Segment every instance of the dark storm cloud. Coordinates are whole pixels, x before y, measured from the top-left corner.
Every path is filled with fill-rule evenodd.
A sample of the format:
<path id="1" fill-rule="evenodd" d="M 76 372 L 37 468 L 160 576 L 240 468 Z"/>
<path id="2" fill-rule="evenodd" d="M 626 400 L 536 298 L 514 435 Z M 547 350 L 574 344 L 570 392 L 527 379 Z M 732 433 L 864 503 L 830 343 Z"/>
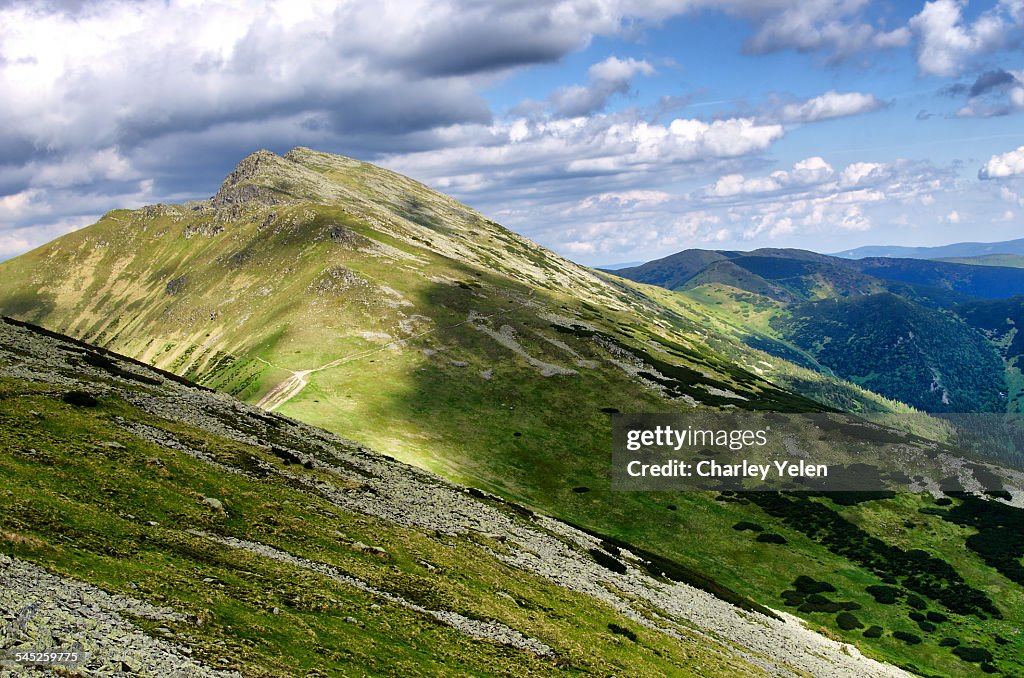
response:
<path id="1" fill-rule="evenodd" d="M 485 124 L 491 121 L 491 111 L 482 99 L 459 92 L 448 91 L 444 84 L 437 85 L 427 82 L 413 82 L 402 85 L 400 96 L 394 89 L 369 84 L 355 91 L 333 92 L 311 92 L 309 96 L 243 104 L 223 110 L 186 109 L 170 112 L 155 110 L 140 110 L 120 121 L 117 128 L 116 143 L 121 148 L 133 148 L 166 134 L 197 133 L 213 128 L 297 117 L 299 126 L 306 132 L 327 132 L 356 141 L 359 136 L 401 138 L 409 134 L 456 124 Z"/>
<path id="2" fill-rule="evenodd" d="M 0 130 L 0 166 L 16 166 L 24 164 L 39 153 L 39 149 L 28 139 L 21 135 L 7 131 Z"/>
<path id="3" fill-rule="evenodd" d="M 982 73 L 971 86 L 969 90 L 969 96 L 973 98 L 981 95 L 993 90 L 1002 89 L 1020 83 L 1014 75 L 1004 70 L 993 70 Z"/>
<path id="4" fill-rule="evenodd" d="M 91 41 L 88 58 L 63 45 L 54 45 L 56 53 L 67 51 L 63 72 L 43 91 L 48 100 L 14 102 L 0 118 L 9 130 L 24 126 L 33 147 L 55 149 L 102 145 L 128 151 L 164 134 L 197 133 L 224 125 L 278 119 L 313 112 L 306 125 L 329 126 L 334 134 L 356 141 L 358 137 L 402 136 L 456 124 L 487 124 L 492 116 L 470 75 L 482 76 L 520 65 L 552 62 L 584 43 L 591 27 L 575 21 L 588 12 L 560 11 L 558 20 L 551 17 L 561 5 L 512 2 L 488 3 L 468 1 L 409 7 L 402 17 L 382 17 L 376 4 L 344 4 L 313 21 L 298 21 L 287 28 L 277 15 L 283 8 L 253 7 L 250 15 L 151 4 L 58 2 L 36 5 L 6 2 L 6 6 L 22 10 L 9 23 L 33 19 Z M 191 24 L 200 12 L 211 23 L 228 18 L 249 26 L 236 39 L 174 30 Z M 64 13 L 88 9 L 108 13 L 92 24 L 62 23 Z M 132 23 L 151 24 L 152 33 L 116 30 Z M 109 28 L 113 28 L 105 43 L 89 31 Z M 10 62 L 8 51 L 0 48 L 0 58 Z M 228 23 L 223 34 L 230 36 L 234 27 Z M 15 60 L 25 61 L 26 54 L 13 54 Z"/>
<path id="5" fill-rule="evenodd" d="M 1024 109 L 1024 84 L 1018 74 L 999 69 L 982 72 L 969 86 L 965 83 L 955 83 L 944 88 L 939 92 L 954 98 L 966 98 L 966 101 L 954 116 L 962 118 L 988 118 L 1008 115 Z"/>
<path id="6" fill-rule="evenodd" d="M 940 93 L 954 97 L 964 97 L 973 98 L 991 93 L 1005 90 L 1015 85 L 1021 84 L 1017 77 L 1013 74 L 1004 70 L 990 70 L 979 75 L 972 84 L 960 83 L 953 83 L 941 89 Z"/>
<path id="7" fill-rule="evenodd" d="M 471 27 L 460 27 L 458 33 L 448 33 L 438 36 L 432 36 L 429 42 L 419 45 L 416 54 L 397 60 L 396 64 L 413 74 L 424 77 L 462 76 L 503 70 L 519 66 L 554 62 L 579 45 L 579 40 L 566 39 L 573 36 L 562 34 L 523 35 L 509 26 L 497 27 L 480 34 Z"/>
<path id="8" fill-rule="evenodd" d="M 53 196 L 70 210 L 118 207 L 126 199 L 151 201 L 208 196 L 241 158 L 261 146 L 281 153 L 298 144 L 370 158 L 386 153 L 426 150 L 442 142 L 435 132 L 454 125 L 487 125 L 492 113 L 466 72 L 480 74 L 518 64 L 553 60 L 581 44 L 587 28 L 557 25 L 531 5 L 508 5 L 515 23 L 501 21 L 502 6 L 482 3 L 457 22 L 459 4 L 410 6 L 406 15 L 381 19 L 379 6 L 368 4 L 325 5 L 326 12 L 310 17 L 299 3 L 255 4 L 243 13 L 234 5 L 213 3 L 200 7 L 176 4 L 75 2 L 13 3 L 0 1 L 0 67 L 9 85 L 0 119 L 0 231 L 36 218 L 64 216 Z M 51 40 L 43 52 L 33 35 Z M 420 32 L 422 18 L 434 23 Z M 524 25 L 538 28 L 527 35 Z"/>
<path id="9" fill-rule="evenodd" d="M 958 98 L 966 95 L 970 92 L 971 87 L 963 83 L 954 83 L 940 89 L 939 93 L 943 95 Z"/>
<path id="10" fill-rule="evenodd" d="M 447 78 L 490 74 L 525 65 L 550 63 L 583 46 L 595 31 L 614 31 L 620 20 L 612 9 L 615 4 L 588 0 L 564 0 L 553 2 L 479 2 L 475 0 L 440 0 L 426 7 L 410 7 L 401 15 L 381 16 L 375 5 L 342 5 L 336 11 L 333 41 L 342 53 L 367 55 L 380 66 L 403 73 L 410 78 Z M 381 24 L 391 19 L 394 30 L 381 30 Z M 353 25 L 363 28 L 362 35 L 354 36 Z"/>

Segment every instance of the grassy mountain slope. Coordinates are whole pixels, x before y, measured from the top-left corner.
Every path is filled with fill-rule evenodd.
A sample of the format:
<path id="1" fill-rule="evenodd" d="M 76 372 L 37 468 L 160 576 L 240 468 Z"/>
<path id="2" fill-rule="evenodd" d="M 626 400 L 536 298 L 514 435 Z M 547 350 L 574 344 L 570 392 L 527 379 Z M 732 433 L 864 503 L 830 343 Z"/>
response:
<path id="1" fill-rule="evenodd" d="M 706 285 L 725 285 L 729 286 L 780 301 L 792 301 L 797 298 L 793 292 L 773 281 L 769 280 L 730 260 L 723 260 L 710 265 L 703 270 L 690 277 L 683 285 L 675 289 L 691 289 Z"/>
<path id="2" fill-rule="evenodd" d="M 528 675 L 611 673 L 626 675 L 744 675 L 889 676 L 901 673 L 862 658 L 858 651 L 806 630 L 786 613 L 741 610 L 683 582 L 691 582 L 741 604 L 774 557 L 805 568 L 775 573 L 773 607 L 797 611 L 829 635 L 858 643 L 871 653 L 932 674 L 966 675 L 979 670 L 978 660 L 965 661 L 938 642 L 953 637 L 1010 675 L 1020 671 L 1019 639 L 1008 630 L 1022 621 L 1023 595 L 963 547 L 961 523 L 980 516 L 977 500 L 955 499 L 948 508 L 915 494 L 851 504 L 777 495 L 719 496 L 705 522 L 720 513 L 751 526 L 735 534 L 734 554 L 749 568 L 746 588 L 733 593 L 679 564 L 622 541 L 600 538 L 479 491 L 462 488 L 295 420 L 266 412 L 85 344 L 0 319 L 0 582 L 0 608 L 9 612 L 0 642 L 4 650 L 76 642 L 91 655 L 86 670 L 173 674 L 187 667 L 195 675 L 293 675 L 306 673 Z M 753 529 L 785 535 L 790 545 L 759 542 Z M 998 619 L 971 608 L 978 602 L 988 610 L 996 600 Z M 870 574 L 892 558 L 893 574 Z M 901 514 L 906 522 L 895 532 L 885 526 Z M 909 550 L 926 541 L 931 553 Z M 810 557 L 796 562 L 790 553 L 803 551 Z"/>
<path id="3" fill-rule="evenodd" d="M 777 359 L 735 341 L 740 323 L 665 290 L 625 282 L 578 267 L 408 179 L 350 159 L 297 149 L 283 158 L 260 152 L 243 162 L 211 201 L 109 213 L 98 223 L 0 266 L 0 310 L 130 355 L 352 438 L 460 482 L 473 484 L 649 553 L 664 571 L 747 595 L 762 604 L 791 606 L 798 614 L 879 658 L 931 673 L 956 676 L 972 668 L 939 642 L 947 635 L 992 649 L 997 665 L 1015 671 L 1017 639 L 1002 647 L 992 639 L 1023 621 L 1024 601 L 1018 588 L 966 544 L 963 528 L 940 514 L 919 514 L 918 509 L 937 509 L 930 495 L 904 495 L 847 506 L 823 498 L 741 499 L 703 494 L 612 492 L 609 477 L 609 411 L 688 411 L 694 404 L 752 410 L 809 411 L 821 406 L 786 389 L 798 387 L 823 398 L 889 410 L 891 404 L 859 388 Z M 786 596 L 798 574 L 829 582 L 834 600 L 856 602 L 858 619 L 883 629 L 879 638 L 842 625 L 833 607 Z M 909 616 L 920 597 L 951 620 L 928 632 Z M 1001 620 L 981 607 L 958 607 L 942 590 L 999 601 Z M 752 521 L 788 542 L 761 541 L 733 526 Z M 867 589 L 895 584 L 900 596 L 893 605 L 877 602 Z M 923 642 L 910 643 L 896 634 L 915 630 Z M 792 519 L 794 515 L 816 516 L 820 524 Z M 924 581 L 946 582 L 936 590 Z"/>
<path id="4" fill-rule="evenodd" d="M 534 462 L 581 446 L 599 448 L 608 423 L 600 408 L 638 409 L 685 408 L 689 402 L 789 410 L 818 409 L 816 404 L 790 394 L 709 349 L 697 333 L 697 322 L 666 311 L 631 288 L 617 286 L 515 235 L 449 199 L 390 172 L 342 158 L 297 149 L 284 159 L 264 153 L 247 158 L 210 203 L 112 213 L 93 226 L 4 264 L 0 307 L 20 317 L 114 349 L 214 387 L 350 434 L 453 477 L 480 477 L 480 466 L 519 464 L 524 468 L 491 469 L 494 478 L 512 492 L 520 485 L 543 494 L 553 487 L 535 488 Z M 562 411 L 578 411 L 578 417 L 566 422 Z"/>
<path id="5" fill-rule="evenodd" d="M 804 630 L 797 622 L 743 610 L 661 575 L 640 557 L 558 522 L 478 492 L 470 492 L 354 443 L 179 381 L 116 355 L 0 320 L 0 582 L 0 607 L 5 614 L 0 650 L 67 648 L 77 641 L 91 657 L 81 668 L 88 672 L 188 675 L 486 675 L 775 675 L 777 671 L 833 675 L 899 675 L 842 645 Z M 0 671 L 18 671 L 4 651 Z"/>

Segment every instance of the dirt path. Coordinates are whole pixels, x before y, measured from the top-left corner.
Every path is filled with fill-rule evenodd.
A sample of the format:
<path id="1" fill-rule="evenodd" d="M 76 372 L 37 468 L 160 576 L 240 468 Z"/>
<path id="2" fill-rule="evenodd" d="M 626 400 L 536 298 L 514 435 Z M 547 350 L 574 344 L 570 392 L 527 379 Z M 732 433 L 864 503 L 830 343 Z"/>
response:
<path id="1" fill-rule="evenodd" d="M 302 371 L 293 371 L 290 377 L 277 385 L 255 404 L 257 406 L 269 411 L 272 411 L 282 405 L 303 389 L 309 383 L 308 375 L 315 370 L 304 370 Z"/>
<path id="2" fill-rule="evenodd" d="M 256 358 L 269 366 L 290 372 L 291 376 L 276 385 L 256 403 L 257 407 L 270 411 L 276 410 L 304 389 L 309 384 L 309 375 L 318 372 L 334 368 L 350 362 L 370 356 L 407 341 L 441 331 L 455 328 L 477 320 L 489 319 L 499 316 L 507 315 L 511 311 L 502 311 L 486 316 L 471 316 L 465 320 L 448 326 L 430 329 L 398 339 L 393 340 L 374 348 L 363 351 L 331 361 L 315 368 L 297 371 L 287 369 L 273 364 L 261 358 Z"/>

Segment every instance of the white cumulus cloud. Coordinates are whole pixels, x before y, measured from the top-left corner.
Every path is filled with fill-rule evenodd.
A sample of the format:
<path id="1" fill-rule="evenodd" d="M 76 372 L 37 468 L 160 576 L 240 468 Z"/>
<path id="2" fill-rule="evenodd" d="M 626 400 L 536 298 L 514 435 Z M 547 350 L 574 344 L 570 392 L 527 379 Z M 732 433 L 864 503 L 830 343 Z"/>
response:
<path id="1" fill-rule="evenodd" d="M 815 156 L 796 162 L 790 171 L 778 170 L 766 176 L 748 178 L 738 173 L 729 174 L 721 177 L 712 185 L 705 187 L 702 192 L 707 196 L 717 198 L 727 198 L 735 196 L 764 194 L 780 191 L 784 189 L 796 189 L 822 183 L 832 178 L 834 174 L 834 168 L 822 158 Z"/>
<path id="2" fill-rule="evenodd" d="M 649 62 L 630 58 L 623 60 L 613 56 L 591 66 L 588 71 L 588 83 L 582 86 L 576 85 L 559 89 L 552 95 L 551 99 L 556 108 L 556 114 L 569 117 L 587 115 L 603 110 L 613 95 L 627 93 L 635 76 L 640 75 L 650 75 L 654 73 L 654 68 Z"/>
<path id="3" fill-rule="evenodd" d="M 847 166 L 842 172 L 840 179 L 840 184 L 847 187 L 855 186 L 868 179 L 881 176 L 886 170 L 886 166 L 880 163 L 866 162 L 855 162 Z"/>
<path id="4" fill-rule="evenodd" d="M 983 167 L 979 170 L 978 175 L 980 179 L 988 179 L 1003 178 L 1024 175 L 1024 145 L 1015 150 L 992 156 Z"/>
<path id="5" fill-rule="evenodd" d="M 883 102 L 877 99 L 874 95 L 857 92 L 842 93 L 835 91 L 829 91 L 821 95 L 802 102 L 787 104 L 780 109 L 778 114 L 781 120 L 788 122 L 799 122 L 806 123 L 861 114 L 877 110 L 885 106 Z"/>
<path id="6" fill-rule="evenodd" d="M 661 205 L 672 198 L 671 194 L 661 191 L 635 189 L 621 192 L 607 192 L 587 197 L 569 212 L 582 212 L 598 206 L 608 206 L 629 207 L 633 209 Z"/>
<path id="7" fill-rule="evenodd" d="M 963 21 L 963 9 L 967 4 L 966 0 L 936 0 L 926 3 L 920 13 L 910 19 L 909 26 L 918 36 L 917 61 L 920 72 L 925 75 L 950 76 L 959 74 L 973 58 L 1006 46 L 1013 31 L 1019 27 L 1024 16 L 1019 0 L 1000 0 L 995 7 L 979 16 L 971 23 Z"/>

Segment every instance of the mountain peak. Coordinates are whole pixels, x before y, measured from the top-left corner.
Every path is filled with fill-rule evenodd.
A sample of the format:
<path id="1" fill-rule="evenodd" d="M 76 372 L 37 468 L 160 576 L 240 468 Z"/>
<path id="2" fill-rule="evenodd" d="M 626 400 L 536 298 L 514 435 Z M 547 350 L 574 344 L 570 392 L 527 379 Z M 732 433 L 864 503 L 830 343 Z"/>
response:
<path id="1" fill-rule="evenodd" d="M 250 154 L 241 160 L 232 172 L 225 178 L 224 185 L 235 185 L 243 181 L 254 178 L 260 173 L 260 170 L 283 160 L 285 160 L 271 151 L 264 149 L 260 149 Z"/>
<path id="2" fill-rule="evenodd" d="M 319 152 L 303 147 L 295 147 L 283 156 L 264 149 L 258 150 L 243 158 L 224 180 L 211 202 L 216 207 L 250 205 L 272 205 L 293 199 L 323 201 L 336 197 L 337 188 L 323 173 L 324 169 L 348 169 L 362 164 L 349 158 Z"/>
<path id="3" fill-rule="evenodd" d="M 349 169 L 361 166 L 365 163 L 350 157 L 338 154 L 329 153 L 301 146 L 296 146 L 283 155 L 283 159 L 305 166 L 317 166 L 338 169 Z"/>
<path id="4" fill-rule="evenodd" d="M 223 181 L 218 191 L 211 200 L 215 206 L 237 205 L 254 202 L 273 204 L 280 200 L 269 190 L 273 188 L 274 178 L 282 163 L 289 162 L 269 150 L 262 149 L 254 152 L 242 159 Z"/>

